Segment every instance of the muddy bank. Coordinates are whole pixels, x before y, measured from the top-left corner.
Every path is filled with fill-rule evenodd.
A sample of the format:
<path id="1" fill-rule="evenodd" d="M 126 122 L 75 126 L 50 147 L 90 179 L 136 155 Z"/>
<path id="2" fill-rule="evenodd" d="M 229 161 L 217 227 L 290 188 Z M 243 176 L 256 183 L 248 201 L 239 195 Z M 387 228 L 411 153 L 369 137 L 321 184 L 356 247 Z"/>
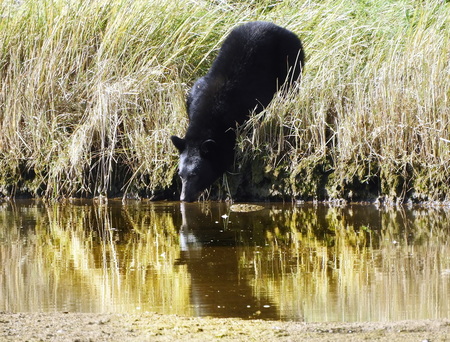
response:
<path id="1" fill-rule="evenodd" d="M 321 323 L 287 322 L 252 320 L 180 317 L 180 316 L 149 313 L 139 314 L 94 314 L 72 313 L 1 313 L 0 318 L 0 340 L 5 341 L 143 341 L 172 341 L 176 340 L 207 341 L 217 340 L 226 341 L 297 341 L 305 340 L 312 341 L 359 341 L 363 340 L 378 341 L 448 341 L 450 337 L 450 320 L 422 320 L 416 321 L 353 323 Z"/>

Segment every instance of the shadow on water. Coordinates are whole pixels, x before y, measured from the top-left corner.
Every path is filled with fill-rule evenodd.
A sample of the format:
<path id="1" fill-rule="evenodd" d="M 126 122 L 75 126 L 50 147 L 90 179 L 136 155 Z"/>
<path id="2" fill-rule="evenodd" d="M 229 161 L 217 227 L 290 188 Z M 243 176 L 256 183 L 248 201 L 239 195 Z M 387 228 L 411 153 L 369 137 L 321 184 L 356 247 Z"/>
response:
<path id="1" fill-rule="evenodd" d="M 0 203 L 0 310 L 16 312 L 55 311 L 86 312 L 136 312 L 151 311 L 184 315 L 315 321 L 383 321 L 409 319 L 441 318 L 450 316 L 450 211 L 442 209 L 418 208 L 404 208 L 378 209 L 373 206 L 330 207 L 325 205 L 302 205 L 264 204 L 260 211 L 238 212 L 225 203 L 202 203 L 186 204 L 162 202 L 109 202 L 106 206 L 84 201 L 62 204 L 19 201 Z"/>

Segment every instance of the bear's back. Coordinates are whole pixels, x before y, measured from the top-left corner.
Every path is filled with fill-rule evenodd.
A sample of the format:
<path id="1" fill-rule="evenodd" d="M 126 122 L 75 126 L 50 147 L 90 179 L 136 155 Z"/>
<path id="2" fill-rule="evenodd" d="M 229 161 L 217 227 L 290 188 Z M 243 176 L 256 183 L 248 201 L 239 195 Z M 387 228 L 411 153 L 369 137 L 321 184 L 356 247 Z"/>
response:
<path id="1" fill-rule="evenodd" d="M 227 110 L 241 124 L 250 111 L 256 107 L 258 112 L 269 104 L 275 93 L 287 79 L 290 83 L 298 79 L 303 65 L 303 52 L 300 40 L 294 33 L 268 22 L 252 22 L 235 28 L 225 40 L 216 59 L 206 77 L 210 80 L 214 80 L 216 97 L 221 98 L 214 102 L 226 107 L 230 106 Z"/>

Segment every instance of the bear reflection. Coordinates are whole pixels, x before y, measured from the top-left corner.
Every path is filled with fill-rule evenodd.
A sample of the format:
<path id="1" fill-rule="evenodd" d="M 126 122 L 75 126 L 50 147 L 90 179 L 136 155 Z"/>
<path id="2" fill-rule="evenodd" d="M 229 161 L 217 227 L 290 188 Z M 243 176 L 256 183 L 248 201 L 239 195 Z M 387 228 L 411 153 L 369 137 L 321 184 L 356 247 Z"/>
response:
<path id="1" fill-rule="evenodd" d="M 250 246 L 254 245 L 255 235 L 250 225 L 240 225 L 234 229 L 232 220 L 230 223 L 225 204 L 215 203 L 204 204 L 200 203 L 181 203 L 182 223 L 180 230 L 180 246 L 181 250 L 179 264 L 186 264 L 191 277 L 191 303 L 197 316 L 203 316 L 254 318 L 278 318 L 277 308 L 263 293 L 256 298 L 254 289 L 250 284 L 254 276 L 253 268 L 248 265 L 240 264 L 240 260 L 245 250 L 251 250 Z"/>

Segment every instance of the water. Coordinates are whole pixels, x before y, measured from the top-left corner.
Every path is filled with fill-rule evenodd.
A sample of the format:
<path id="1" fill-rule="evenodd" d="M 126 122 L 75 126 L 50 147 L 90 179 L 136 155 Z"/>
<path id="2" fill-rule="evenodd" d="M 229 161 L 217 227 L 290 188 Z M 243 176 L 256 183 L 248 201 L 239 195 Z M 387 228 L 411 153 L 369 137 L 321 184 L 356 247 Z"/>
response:
<path id="1" fill-rule="evenodd" d="M 325 205 L 264 204 L 262 210 L 251 212 L 233 212 L 227 204 L 213 203 L 186 204 L 163 202 L 110 202 L 106 205 L 80 201 L 67 204 L 46 204 L 42 202 L 19 201 L 0 203 L 0 311 L 25 312 L 55 311 L 72 312 L 109 312 L 134 313 L 147 311 L 194 316 L 234 317 L 310 321 L 385 321 L 450 317 L 450 210 L 419 208 L 399 208 L 379 210 L 373 206 L 330 207 Z"/>

